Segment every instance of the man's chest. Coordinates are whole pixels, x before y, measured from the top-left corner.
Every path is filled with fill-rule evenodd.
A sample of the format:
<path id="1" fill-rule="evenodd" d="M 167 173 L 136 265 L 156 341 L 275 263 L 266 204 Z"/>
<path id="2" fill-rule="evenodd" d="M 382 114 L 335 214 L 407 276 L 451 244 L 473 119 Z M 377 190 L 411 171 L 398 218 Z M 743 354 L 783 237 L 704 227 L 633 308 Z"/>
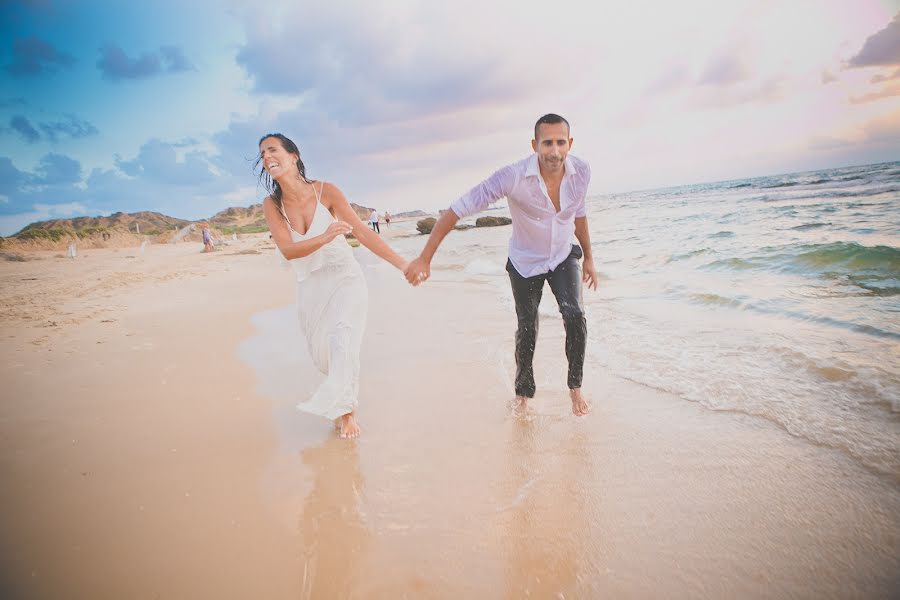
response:
<path id="1" fill-rule="evenodd" d="M 528 216 L 545 218 L 549 216 L 557 215 L 564 216 L 574 208 L 574 197 L 569 183 L 566 179 L 549 185 L 534 177 L 529 177 L 520 182 L 513 194 L 509 195 L 510 202 Z"/>

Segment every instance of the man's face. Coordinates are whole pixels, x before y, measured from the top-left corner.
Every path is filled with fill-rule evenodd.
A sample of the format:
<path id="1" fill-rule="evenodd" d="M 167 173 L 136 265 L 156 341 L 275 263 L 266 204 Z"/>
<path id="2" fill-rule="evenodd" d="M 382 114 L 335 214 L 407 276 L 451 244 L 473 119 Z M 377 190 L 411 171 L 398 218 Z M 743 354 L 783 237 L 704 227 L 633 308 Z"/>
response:
<path id="1" fill-rule="evenodd" d="M 563 170 L 565 159 L 571 148 L 573 140 L 569 135 L 569 130 L 565 123 L 548 124 L 543 122 L 538 128 L 538 138 L 532 141 L 533 150 L 537 153 L 540 166 L 543 173 L 556 173 Z"/>

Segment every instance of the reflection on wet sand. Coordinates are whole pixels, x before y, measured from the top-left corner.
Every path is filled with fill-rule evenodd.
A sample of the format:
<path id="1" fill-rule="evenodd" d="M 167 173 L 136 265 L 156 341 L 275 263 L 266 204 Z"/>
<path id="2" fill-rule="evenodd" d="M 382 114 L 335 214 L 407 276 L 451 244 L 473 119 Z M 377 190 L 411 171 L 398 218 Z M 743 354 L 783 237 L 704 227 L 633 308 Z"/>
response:
<path id="1" fill-rule="evenodd" d="M 301 598 L 348 598 L 358 586 L 356 567 L 371 537 L 360 509 L 363 490 L 363 478 L 360 468 L 357 444 L 333 438 L 320 445 L 306 449 L 301 454 L 303 463 L 312 469 L 315 485 L 304 501 L 300 525 L 303 542 L 301 566 L 302 591 Z"/>
<path id="2" fill-rule="evenodd" d="M 585 518 L 591 499 L 584 486 L 592 471 L 591 458 L 583 432 L 569 430 L 564 434 L 533 417 L 514 418 L 511 425 L 506 478 L 511 500 L 501 511 L 498 520 L 501 555 L 507 557 L 505 597 L 510 599 L 528 597 L 549 598 L 576 597 L 580 578 L 592 551 L 589 542 L 589 524 Z"/>

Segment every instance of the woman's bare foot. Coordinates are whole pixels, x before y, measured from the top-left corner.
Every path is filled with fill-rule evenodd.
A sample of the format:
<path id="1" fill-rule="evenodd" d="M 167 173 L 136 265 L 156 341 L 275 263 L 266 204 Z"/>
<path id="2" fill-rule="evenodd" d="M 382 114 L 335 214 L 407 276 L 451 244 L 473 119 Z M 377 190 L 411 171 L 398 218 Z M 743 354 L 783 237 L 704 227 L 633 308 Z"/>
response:
<path id="1" fill-rule="evenodd" d="M 342 416 L 340 419 L 341 422 L 340 427 L 340 434 L 341 438 L 357 438 L 360 434 L 360 428 L 354 417 L 354 413 L 352 412 Z"/>
<path id="2" fill-rule="evenodd" d="M 586 416 L 590 411 L 591 407 L 587 400 L 583 396 L 580 388 L 570 389 L 570 395 L 572 402 L 572 408 L 574 416 Z"/>

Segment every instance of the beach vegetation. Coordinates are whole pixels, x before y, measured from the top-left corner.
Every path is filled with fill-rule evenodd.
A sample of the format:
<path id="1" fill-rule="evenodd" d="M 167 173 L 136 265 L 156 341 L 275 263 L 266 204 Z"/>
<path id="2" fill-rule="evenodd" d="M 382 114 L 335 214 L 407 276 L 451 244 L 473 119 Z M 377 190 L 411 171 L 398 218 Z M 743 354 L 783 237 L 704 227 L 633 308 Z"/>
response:
<path id="1" fill-rule="evenodd" d="M 223 226 L 216 228 L 224 235 L 230 235 L 235 233 L 242 234 L 263 233 L 268 231 L 268 226 L 265 224 L 250 224 L 252 225 L 230 226 Z"/>
<path id="2" fill-rule="evenodd" d="M 73 233 L 68 230 L 60 228 L 49 228 L 45 229 L 39 228 L 25 229 L 14 236 L 20 240 L 49 240 L 55 242 L 65 237 L 73 237 Z"/>

